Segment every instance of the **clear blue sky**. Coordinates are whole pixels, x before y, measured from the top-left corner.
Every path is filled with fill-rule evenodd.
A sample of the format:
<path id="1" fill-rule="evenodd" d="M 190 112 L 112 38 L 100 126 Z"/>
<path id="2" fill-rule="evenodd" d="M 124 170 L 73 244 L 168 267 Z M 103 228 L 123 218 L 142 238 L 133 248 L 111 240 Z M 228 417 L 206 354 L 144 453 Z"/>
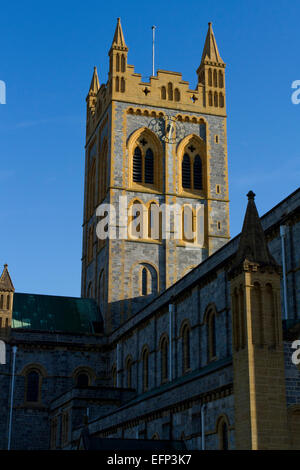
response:
<path id="1" fill-rule="evenodd" d="M 256 192 L 259 212 L 264 213 L 297 188 L 300 180 L 299 151 L 300 107 L 291 104 L 291 82 L 300 78 L 299 55 L 299 28 L 300 6 L 297 2 L 249 0 L 245 1 L 217 0 L 160 2 L 120 1 L 109 2 L 52 0 L 52 2 L 22 1 L 6 2 L 1 4 L 1 49 L 0 78 L 7 84 L 7 105 L 0 105 L 0 193 L 1 197 L 0 264 L 7 262 L 17 291 L 80 296 L 81 232 L 83 197 L 85 118 L 85 100 L 92 74 L 93 66 L 97 65 L 101 82 L 107 81 L 109 51 L 118 15 L 121 19 L 126 41 L 129 48 L 129 61 L 145 78 L 151 74 L 151 24 L 157 25 L 157 68 L 182 72 L 193 88 L 196 83 L 196 69 L 200 62 L 208 21 L 212 21 L 221 56 L 227 64 L 227 97 L 231 236 L 236 235 L 241 229 L 246 203 L 245 195 L 250 188 Z"/>

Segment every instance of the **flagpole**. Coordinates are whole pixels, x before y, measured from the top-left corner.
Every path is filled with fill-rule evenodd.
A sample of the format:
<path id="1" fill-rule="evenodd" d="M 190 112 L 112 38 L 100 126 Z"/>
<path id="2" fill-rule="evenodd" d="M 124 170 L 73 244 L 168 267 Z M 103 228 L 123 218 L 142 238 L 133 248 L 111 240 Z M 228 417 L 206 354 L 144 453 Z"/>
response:
<path id="1" fill-rule="evenodd" d="M 156 75 L 155 74 L 155 31 L 156 27 L 154 24 L 152 27 L 152 59 L 152 76 Z"/>

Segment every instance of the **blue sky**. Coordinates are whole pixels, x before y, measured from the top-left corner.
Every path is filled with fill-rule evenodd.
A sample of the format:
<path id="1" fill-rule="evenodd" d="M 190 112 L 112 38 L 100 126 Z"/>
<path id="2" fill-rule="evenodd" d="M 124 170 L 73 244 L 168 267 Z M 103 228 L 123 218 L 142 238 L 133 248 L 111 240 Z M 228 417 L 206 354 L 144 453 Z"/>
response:
<path id="1" fill-rule="evenodd" d="M 121 17 L 125 39 L 129 48 L 129 61 L 146 79 L 151 73 L 151 25 L 157 25 L 157 68 L 182 72 L 184 79 L 189 81 L 193 88 L 196 84 L 196 70 L 200 62 L 208 21 L 212 21 L 220 53 L 227 66 L 226 80 L 227 96 L 231 236 L 236 235 L 241 229 L 246 203 L 245 194 L 252 188 L 257 195 L 256 202 L 261 215 L 297 188 L 300 180 L 299 141 L 300 106 L 291 104 L 291 82 L 300 78 L 299 57 L 299 4 L 276 0 L 272 2 L 250 1 L 216 1 L 163 2 L 154 0 L 150 3 L 131 1 L 97 2 L 88 0 L 84 2 L 54 1 L 50 2 L 18 1 L 1 5 L 1 42 L 0 80 L 5 80 L 7 88 L 7 105 L 0 105 L 0 195 L 1 199 L 0 264 L 7 262 L 17 291 L 80 296 L 81 254 L 81 229 L 83 206 L 85 115 L 85 100 L 92 74 L 93 66 L 97 65 L 101 82 L 106 82 L 108 69 L 108 51 L 111 44 L 117 17 Z"/>

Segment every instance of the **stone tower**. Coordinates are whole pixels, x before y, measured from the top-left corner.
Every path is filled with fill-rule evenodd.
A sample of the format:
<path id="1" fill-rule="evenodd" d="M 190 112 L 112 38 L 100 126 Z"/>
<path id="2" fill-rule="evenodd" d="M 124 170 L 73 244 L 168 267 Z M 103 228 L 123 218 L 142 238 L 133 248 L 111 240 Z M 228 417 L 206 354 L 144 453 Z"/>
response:
<path id="1" fill-rule="evenodd" d="M 14 287 L 8 271 L 8 267 L 5 263 L 2 274 L 0 278 L 0 333 L 1 337 L 5 337 L 9 334 L 12 322 L 13 300 L 14 291 Z"/>
<path id="2" fill-rule="evenodd" d="M 288 447 L 287 415 L 285 381 L 281 310 L 280 299 L 280 267 L 270 254 L 254 201 L 254 194 L 251 190 L 248 194 L 249 199 L 238 250 L 230 275 L 231 281 L 234 382 L 236 449 L 284 449 Z"/>
<path id="3" fill-rule="evenodd" d="M 82 296 L 94 297 L 98 302 L 104 318 L 106 331 L 112 331 L 158 293 L 171 285 L 229 240 L 229 220 L 225 88 L 225 65 L 219 54 L 211 24 L 208 30 L 201 62 L 197 71 L 198 79 L 196 89 L 191 89 L 180 73 L 160 70 L 146 82 L 127 62 L 128 52 L 119 18 L 109 53 L 109 70 L 108 81 L 100 86 L 97 71 L 95 67 L 87 99 L 85 182 L 82 271 Z M 99 204 L 113 204 L 117 214 L 105 225 L 108 215 L 106 209 L 96 211 Z M 96 226 L 103 223 L 106 231 L 111 230 L 108 240 L 99 239 L 96 233 Z M 126 209 L 126 218 L 119 208 L 121 197 Z M 188 230 L 187 226 L 192 226 L 193 234 Z"/>

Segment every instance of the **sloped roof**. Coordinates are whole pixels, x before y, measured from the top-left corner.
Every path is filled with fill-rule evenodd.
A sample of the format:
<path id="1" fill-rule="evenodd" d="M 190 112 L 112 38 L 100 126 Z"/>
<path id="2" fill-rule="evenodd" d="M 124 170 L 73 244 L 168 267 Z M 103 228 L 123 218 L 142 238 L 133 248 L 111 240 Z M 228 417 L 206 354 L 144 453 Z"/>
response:
<path id="1" fill-rule="evenodd" d="M 278 267 L 278 265 L 269 250 L 265 234 L 258 213 L 254 199 L 255 195 L 251 190 L 247 195 L 248 199 L 248 203 L 245 216 L 237 253 L 234 261 L 234 265 L 238 265 L 244 262 L 245 260 L 263 265 Z"/>
<path id="2" fill-rule="evenodd" d="M 3 291 L 14 291 L 14 287 L 10 276 L 8 270 L 8 265 L 6 264 L 5 263 L 3 271 L 0 278 L 0 290 Z"/>
<path id="3" fill-rule="evenodd" d="M 33 294 L 15 293 L 13 303 L 12 328 L 27 328 L 32 330 L 55 331 L 73 333 L 101 333 L 103 325 L 102 317 L 96 302 L 92 299 Z"/>
<path id="4" fill-rule="evenodd" d="M 111 47 L 114 48 L 115 46 L 125 48 L 127 48 L 125 41 L 123 32 L 121 24 L 120 18 L 117 18 L 117 24 L 114 35 L 112 45 Z"/>
<path id="5" fill-rule="evenodd" d="M 209 25 L 207 34 L 203 51 L 201 62 L 208 60 L 217 63 L 222 64 L 224 63 L 219 53 L 216 41 L 212 27 L 211 23 L 207 24 Z"/>
<path id="6" fill-rule="evenodd" d="M 97 67 L 95 65 L 92 78 L 89 90 L 89 93 L 94 93 L 95 95 L 98 91 L 100 87 L 98 75 L 97 71 Z"/>

